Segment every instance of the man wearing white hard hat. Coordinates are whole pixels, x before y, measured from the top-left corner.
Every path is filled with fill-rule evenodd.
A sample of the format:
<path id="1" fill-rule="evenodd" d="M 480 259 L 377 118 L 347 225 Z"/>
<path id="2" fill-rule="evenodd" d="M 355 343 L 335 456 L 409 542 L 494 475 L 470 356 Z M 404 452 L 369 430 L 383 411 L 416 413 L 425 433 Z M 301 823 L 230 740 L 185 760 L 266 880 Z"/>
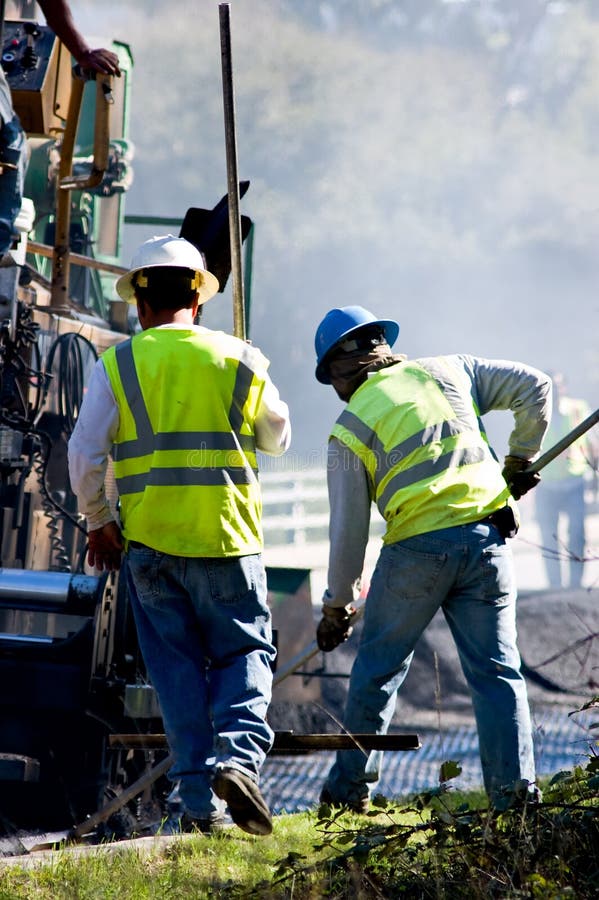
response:
<path id="1" fill-rule="evenodd" d="M 271 698 L 273 647 L 262 553 L 261 505 L 256 450 L 279 456 L 290 445 L 289 411 L 267 373 L 269 362 L 258 349 L 226 333 L 213 331 L 195 323 L 199 307 L 218 292 L 218 280 L 206 268 L 201 252 L 185 239 L 166 235 L 146 241 L 135 253 L 130 270 L 117 281 L 117 291 L 125 301 L 136 304 L 142 332 L 106 352 L 96 364 L 68 449 L 71 483 L 88 522 L 89 562 L 101 570 L 118 568 L 124 547 L 130 597 L 145 665 L 159 699 L 166 732 L 175 763 L 168 776 L 177 784 L 185 810 L 178 827 L 210 831 L 222 824 L 225 803 L 235 824 L 251 834 L 268 834 L 272 828 L 270 812 L 258 786 L 261 768 L 274 738 L 265 716 Z M 120 525 L 115 521 L 105 495 L 104 479 L 110 455 L 120 499 Z"/>

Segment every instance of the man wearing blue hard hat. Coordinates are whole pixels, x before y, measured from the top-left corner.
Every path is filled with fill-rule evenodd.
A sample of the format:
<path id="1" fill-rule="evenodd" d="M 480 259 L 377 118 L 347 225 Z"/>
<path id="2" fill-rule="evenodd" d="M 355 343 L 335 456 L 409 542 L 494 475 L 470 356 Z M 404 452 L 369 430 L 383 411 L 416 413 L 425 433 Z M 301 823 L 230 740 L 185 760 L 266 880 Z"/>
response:
<path id="1" fill-rule="evenodd" d="M 346 405 L 331 430 L 328 453 L 328 481 L 330 510 L 328 583 L 316 636 L 321 651 L 331 651 L 350 636 L 369 533 L 371 503 L 375 502 L 386 523 L 386 532 L 365 603 L 363 628 L 351 675 L 343 723 L 346 732 L 385 734 L 394 714 L 398 690 L 407 675 L 416 643 L 437 611 L 442 609 L 454 639 L 473 701 L 485 789 L 492 805 L 500 809 L 517 802 L 534 802 L 538 797 L 529 706 L 516 639 L 516 587 L 512 556 L 505 538 L 514 536 L 518 527 L 517 499 L 537 484 L 539 476 L 524 471 L 538 454 L 551 417 L 551 380 L 545 373 L 518 362 L 452 355 L 410 360 L 391 351 L 400 331 L 396 321 L 379 318 L 359 305 L 330 310 L 316 329 L 316 380 L 331 385 Z M 366 813 L 372 786 L 380 777 L 382 753 L 357 750 L 339 750 L 321 793 L 321 801 Z M 499 409 L 511 411 L 515 420 L 503 468 L 488 443 L 481 415 Z"/>

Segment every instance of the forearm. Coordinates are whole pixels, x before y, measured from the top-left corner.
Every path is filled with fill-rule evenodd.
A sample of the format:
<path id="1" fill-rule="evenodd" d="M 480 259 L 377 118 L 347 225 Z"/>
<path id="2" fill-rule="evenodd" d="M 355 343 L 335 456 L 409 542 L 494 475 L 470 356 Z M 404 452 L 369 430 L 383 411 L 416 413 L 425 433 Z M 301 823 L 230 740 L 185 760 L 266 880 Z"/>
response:
<path id="1" fill-rule="evenodd" d="M 119 60 L 117 54 L 110 50 L 105 48 L 92 49 L 76 26 L 67 0 L 37 0 L 48 25 L 66 47 L 83 70 L 120 76 Z"/>
<path id="2" fill-rule="evenodd" d="M 89 529 L 96 529 L 116 519 L 105 493 L 105 480 L 109 456 L 119 420 L 118 409 L 102 363 L 100 361 L 93 371 L 83 403 L 74 429 L 68 444 L 68 461 L 71 486 L 77 497 L 79 511 L 86 516 Z"/>
<path id="3" fill-rule="evenodd" d="M 90 464 L 89 460 L 81 455 L 69 453 L 69 466 L 71 482 L 74 491 L 77 496 L 79 512 L 86 517 L 88 530 L 98 529 L 116 518 L 109 504 L 104 487 L 105 470 L 102 466 Z"/>
<path id="4" fill-rule="evenodd" d="M 261 452 L 274 456 L 278 456 L 282 454 L 288 449 L 291 438 L 291 429 L 288 405 L 280 399 L 278 390 L 269 379 L 265 385 L 261 400 L 260 408 L 255 423 L 256 446 Z"/>
<path id="5" fill-rule="evenodd" d="M 66 0 L 38 0 L 41 9 L 46 19 L 48 25 L 76 59 L 80 61 L 90 49 L 85 39 L 76 27 L 70 8 Z"/>
<path id="6" fill-rule="evenodd" d="M 524 364 L 505 360 L 492 360 L 468 358 L 472 364 L 474 381 L 481 415 L 492 410 L 510 410 L 514 418 L 514 427 L 509 437 L 509 455 L 531 460 L 538 455 L 551 418 L 552 404 L 552 389 L 550 376 L 540 370 Z"/>
<path id="7" fill-rule="evenodd" d="M 328 606 L 346 606 L 357 600 L 361 591 L 363 566 L 369 531 L 371 503 L 366 472 L 361 462 L 336 439 L 332 439 L 329 445 L 327 478 L 328 484 L 330 511 L 329 539 L 330 543 L 328 578 L 328 595 L 324 598 Z"/>

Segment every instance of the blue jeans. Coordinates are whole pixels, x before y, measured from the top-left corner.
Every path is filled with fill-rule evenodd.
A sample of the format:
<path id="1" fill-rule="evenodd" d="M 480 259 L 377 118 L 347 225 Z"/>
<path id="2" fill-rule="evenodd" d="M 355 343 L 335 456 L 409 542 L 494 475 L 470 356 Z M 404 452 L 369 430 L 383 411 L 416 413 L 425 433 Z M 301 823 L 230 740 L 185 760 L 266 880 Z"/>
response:
<path id="1" fill-rule="evenodd" d="M 211 777 L 216 766 L 236 767 L 257 782 L 263 762 L 272 745 L 273 733 L 265 719 L 272 691 L 272 666 L 276 652 L 272 642 L 271 616 L 267 603 L 266 575 L 260 555 L 237 558 L 211 559 L 174 557 L 148 548 L 129 546 L 126 564 L 131 602 L 143 658 L 160 703 L 166 735 L 175 761 L 168 777 L 180 782 L 179 791 L 188 813 L 196 818 L 213 819 L 222 809 L 222 803 L 211 790 Z"/>
<path id="2" fill-rule="evenodd" d="M 547 577 L 551 588 L 577 588 L 581 586 L 584 568 L 585 534 L 585 515 L 584 478 L 572 476 L 558 481 L 546 481 L 539 484 L 535 492 L 536 515 L 540 527 L 544 561 Z M 561 539 L 559 531 L 560 516 L 567 520 L 567 529 L 565 539 Z M 562 571 L 566 578 L 562 580 Z"/>
<path id="3" fill-rule="evenodd" d="M 502 796 L 522 779 L 532 783 L 535 777 L 531 723 L 525 682 L 520 672 L 520 658 L 516 642 L 516 593 L 511 551 L 493 526 L 475 523 L 423 534 L 382 548 L 369 590 L 360 645 L 352 669 L 343 726 L 350 732 L 385 734 L 394 714 L 398 689 L 407 675 L 416 643 L 438 609 L 442 609 L 456 645 L 463 671 L 471 692 L 478 733 L 484 785 L 490 800 L 500 806 Z M 349 803 L 363 800 L 380 776 L 382 752 L 339 751 L 325 785 L 333 800 Z"/>

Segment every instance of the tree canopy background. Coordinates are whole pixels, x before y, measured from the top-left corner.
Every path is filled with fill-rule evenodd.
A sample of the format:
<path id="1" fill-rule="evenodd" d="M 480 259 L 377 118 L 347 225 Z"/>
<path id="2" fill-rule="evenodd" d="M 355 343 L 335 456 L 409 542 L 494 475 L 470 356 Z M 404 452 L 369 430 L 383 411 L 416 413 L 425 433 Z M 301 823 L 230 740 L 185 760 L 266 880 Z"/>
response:
<path id="1" fill-rule="evenodd" d="M 252 183 L 240 207 L 255 223 L 249 337 L 271 358 L 271 375 L 291 408 L 295 438 L 287 464 L 308 465 L 323 462 L 329 428 L 342 406 L 331 390 L 315 382 L 313 338 L 318 322 L 331 307 L 358 303 L 401 323 L 396 350 L 414 356 L 457 352 L 519 360 L 565 373 L 571 392 L 598 406 L 599 180 L 596 173 L 599 126 L 599 7 L 590 0 L 331 0 L 233 0 L 231 16 L 239 175 Z M 227 189 L 218 0 L 104 0 L 74 0 L 71 4 L 78 25 L 91 41 L 117 39 L 130 45 L 134 60 L 131 117 L 135 180 L 127 198 L 127 213 L 182 217 L 189 206 L 212 207 Z M 205 325 L 232 330 L 231 284 L 205 307 Z M 123 246 L 123 264 L 156 227 L 128 226 Z M 498 454 L 504 454 L 511 420 L 502 412 L 500 424 L 489 423 Z"/>

